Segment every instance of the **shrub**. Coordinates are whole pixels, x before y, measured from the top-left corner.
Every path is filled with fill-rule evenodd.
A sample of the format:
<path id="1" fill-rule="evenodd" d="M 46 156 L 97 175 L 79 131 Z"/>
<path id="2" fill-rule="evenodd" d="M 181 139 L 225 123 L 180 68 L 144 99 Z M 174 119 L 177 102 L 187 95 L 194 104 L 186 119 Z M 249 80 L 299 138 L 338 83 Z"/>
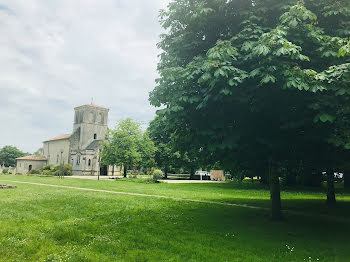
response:
<path id="1" fill-rule="evenodd" d="M 39 169 L 33 169 L 29 171 L 28 174 L 40 174 L 41 172 L 41 170 Z"/>
<path id="2" fill-rule="evenodd" d="M 54 171 L 55 170 L 55 166 L 53 165 L 46 165 L 41 168 L 42 172 L 43 170 Z"/>
<path id="3" fill-rule="evenodd" d="M 163 177 L 163 173 L 160 169 L 156 169 L 153 171 L 153 175 L 157 175 Z"/>
<path id="4" fill-rule="evenodd" d="M 56 174 L 52 171 L 48 170 L 44 170 L 41 172 L 41 176 L 53 176 Z"/>
<path id="5" fill-rule="evenodd" d="M 137 175 L 132 173 L 127 173 L 127 177 L 130 178 L 137 178 Z"/>
<path id="6" fill-rule="evenodd" d="M 4 168 L 2 172 L 4 174 L 8 174 L 9 170 L 8 168 Z"/>
<path id="7" fill-rule="evenodd" d="M 157 169 L 158 170 L 154 170 L 152 179 L 154 182 L 158 182 L 158 180 L 163 178 L 163 172 L 161 170 Z"/>
<path id="8" fill-rule="evenodd" d="M 72 176 L 72 166 L 68 164 L 62 164 L 60 165 L 55 167 L 54 173 L 57 175 L 70 176 Z"/>

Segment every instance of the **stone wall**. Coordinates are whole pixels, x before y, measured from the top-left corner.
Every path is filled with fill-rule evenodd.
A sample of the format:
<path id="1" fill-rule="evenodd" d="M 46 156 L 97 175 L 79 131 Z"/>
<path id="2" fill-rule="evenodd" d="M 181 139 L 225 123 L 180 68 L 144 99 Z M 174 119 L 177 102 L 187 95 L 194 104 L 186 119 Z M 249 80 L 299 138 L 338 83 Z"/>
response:
<path id="1" fill-rule="evenodd" d="M 55 166 L 62 164 L 68 164 L 69 162 L 70 141 L 69 139 L 60 139 L 62 140 L 45 141 L 43 147 L 43 153 L 44 155 L 47 159 L 47 164 L 51 164 Z"/>

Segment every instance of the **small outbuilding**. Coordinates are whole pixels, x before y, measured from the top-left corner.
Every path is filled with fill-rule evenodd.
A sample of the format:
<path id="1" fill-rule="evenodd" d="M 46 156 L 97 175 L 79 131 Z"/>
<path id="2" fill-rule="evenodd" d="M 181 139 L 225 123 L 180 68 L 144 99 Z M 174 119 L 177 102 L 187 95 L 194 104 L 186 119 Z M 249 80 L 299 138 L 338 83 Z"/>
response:
<path id="1" fill-rule="evenodd" d="M 225 181 L 224 170 L 210 170 L 210 174 L 211 180 L 220 181 Z"/>
<path id="2" fill-rule="evenodd" d="M 19 174 L 25 174 L 32 170 L 41 168 L 41 167 L 45 166 L 47 162 L 47 158 L 45 156 L 41 156 L 32 155 L 28 156 L 22 157 L 15 159 L 17 160 L 16 169 L 16 173 Z"/>

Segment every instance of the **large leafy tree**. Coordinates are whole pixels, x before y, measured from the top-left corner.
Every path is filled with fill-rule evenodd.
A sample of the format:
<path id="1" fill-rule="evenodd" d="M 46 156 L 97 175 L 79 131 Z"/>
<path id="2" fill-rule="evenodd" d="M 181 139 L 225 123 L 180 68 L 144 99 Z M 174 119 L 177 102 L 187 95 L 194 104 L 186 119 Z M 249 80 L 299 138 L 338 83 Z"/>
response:
<path id="1" fill-rule="evenodd" d="M 17 148 L 13 146 L 4 146 L 4 147 L 0 149 L 0 165 L 4 165 L 7 167 L 12 166 L 13 168 L 16 164 L 16 158 L 25 156 L 29 154 L 23 152 Z"/>
<path id="2" fill-rule="evenodd" d="M 290 1 L 262 0 L 258 1 L 222 0 L 176 0 L 168 5 L 168 11 L 161 11 L 161 23 L 167 31 L 159 45 L 163 50 L 158 68 L 161 76 L 158 80 L 158 85 L 150 95 L 151 104 L 165 107 L 156 113 L 164 117 L 177 147 L 187 146 L 193 157 L 202 158 L 201 151 L 212 157 L 205 160 L 220 163 L 224 168 L 232 170 L 234 164 L 258 172 L 269 179 L 271 188 L 272 216 L 275 220 L 281 217 L 281 208 L 278 173 L 280 164 L 288 162 L 290 166 L 301 161 L 311 170 L 318 172 L 327 170 L 330 178 L 334 167 L 339 166 L 339 155 L 344 156 L 348 141 L 346 126 L 346 107 L 336 104 L 337 97 L 341 96 L 345 103 L 347 96 L 346 86 L 350 83 L 346 77 L 349 66 L 347 57 L 350 14 L 350 3 L 346 1 Z M 332 179 L 328 179 L 330 204 L 335 201 Z M 341 76 L 334 74 L 343 68 Z"/>
<path id="3" fill-rule="evenodd" d="M 174 163 L 176 158 L 176 152 L 174 152 L 171 143 L 171 134 L 167 131 L 166 120 L 159 116 L 149 123 L 148 132 L 151 139 L 154 143 L 156 147 L 155 158 L 158 167 L 164 169 L 164 177 L 167 178 L 168 173 L 171 167 Z"/>
<path id="4" fill-rule="evenodd" d="M 140 167 L 141 166 L 148 167 L 153 164 L 154 153 L 155 151 L 154 144 L 149 138 L 147 134 L 143 134 L 140 123 L 129 118 L 128 118 L 119 122 L 114 130 L 110 130 L 108 139 L 102 143 L 101 162 L 106 165 L 119 165 L 124 167 L 124 177 L 126 177 L 128 168 Z"/>
<path id="5" fill-rule="evenodd" d="M 156 165 L 155 156 L 157 149 L 154 143 L 151 139 L 147 130 L 146 132 L 144 132 L 141 138 L 138 143 L 138 149 L 140 153 L 141 157 L 139 164 L 138 162 L 139 167 L 147 169 L 154 167 Z"/>

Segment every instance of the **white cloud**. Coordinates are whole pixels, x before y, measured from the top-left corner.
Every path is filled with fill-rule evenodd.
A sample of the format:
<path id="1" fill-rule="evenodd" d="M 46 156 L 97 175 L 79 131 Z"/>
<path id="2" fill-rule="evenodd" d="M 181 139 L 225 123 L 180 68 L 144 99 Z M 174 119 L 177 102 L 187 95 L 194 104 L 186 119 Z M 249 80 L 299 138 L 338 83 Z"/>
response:
<path id="1" fill-rule="evenodd" d="M 73 107 L 88 103 L 94 97 L 94 103 L 110 108 L 110 127 L 114 127 L 118 119 L 129 117 L 146 122 L 153 118 L 155 109 L 149 105 L 148 94 L 155 86 L 157 55 L 159 51 L 156 47 L 161 29 L 158 20 L 158 9 L 165 8 L 168 0 L 56 0 L 7 0 L 0 0 L 0 65 L 2 69 L 0 76 L 0 147 L 7 145 L 14 145 L 25 151 L 35 151 L 45 139 L 64 133 L 68 133 L 72 130 Z"/>

